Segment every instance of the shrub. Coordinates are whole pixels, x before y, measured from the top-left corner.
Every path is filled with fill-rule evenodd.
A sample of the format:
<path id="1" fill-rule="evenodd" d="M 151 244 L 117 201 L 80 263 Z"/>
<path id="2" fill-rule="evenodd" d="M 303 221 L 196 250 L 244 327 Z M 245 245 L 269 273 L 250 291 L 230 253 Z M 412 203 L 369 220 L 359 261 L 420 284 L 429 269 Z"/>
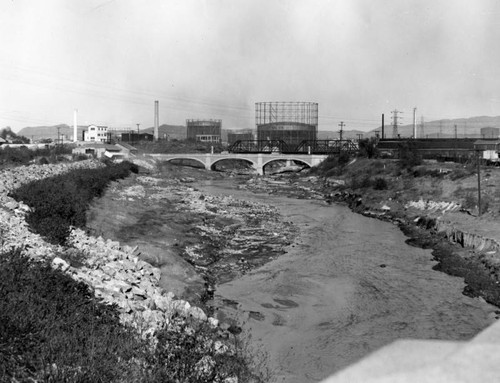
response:
<path id="1" fill-rule="evenodd" d="M 378 157 L 377 139 L 372 137 L 368 139 L 368 138 L 360 140 L 358 146 L 359 144 L 359 156 L 361 157 L 372 158 Z"/>
<path id="2" fill-rule="evenodd" d="M 63 245 L 70 231 L 70 226 L 84 228 L 86 221 L 86 211 L 93 198 L 101 196 L 108 184 L 112 181 L 124 178 L 129 175 L 131 171 L 138 172 L 138 167 L 127 162 L 123 162 L 103 168 L 77 170 L 58 176 L 44 179 L 26 184 L 9 194 L 18 201 L 22 201 L 33 209 L 25 219 L 33 230 L 46 238 L 49 242 Z"/>
<path id="3" fill-rule="evenodd" d="M 376 177 L 373 183 L 373 188 L 376 190 L 387 190 L 388 188 L 388 184 L 386 178 Z"/>
<path id="4" fill-rule="evenodd" d="M 53 270 L 47 263 L 36 263 L 23 256 L 17 251 L 0 254 L 0 381 L 103 382 L 124 381 L 132 374 L 135 368 L 133 361 L 144 357 L 145 345 L 132 332 L 119 324 L 118 313 L 114 307 L 97 302 L 85 284 L 76 282 L 68 276 L 57 270 Z"/>
<path id="5" fill-rule="evenodd" d="M 399 159 L 400 157 L 399 164 L 402 169 L 410 169 L 416 166 L 421 165 L 422 159 L 420 155 L 414 142 L 410 141 L 404 142 L 399 144 Z"/>
<path id="6" fill-rule="evenodd" d="M 355 190 L 353 189 L 367 188 L 372 186 L 372 182 L 370 178 L 370 176 L 365 174 L 366 175 L 353 175 L 351 178 L 350 183 L 351 189 Z"/>
<path id="7" fill-rule="evenodd" d="M 220 348 L 228 350 L 228 346 L 221 342 L 220 330 L 209 326 L 206 322 L 187 321 L 182 318 L 174 318 L 169 326 L 160 331 L 157 336 L 158 342 L 156 349 L 152 358 L 147 362 L 154 367 L 150 370 L 152 380 L 159 382 L 188 382 L 193 383 L 216 382 L 222 382 L 227 378 L 236 376 L 240 382 L 261 382 L 261 378 L 252 372 L 247 361 L 237 347 L 232 351 L 222 353 Z"/>

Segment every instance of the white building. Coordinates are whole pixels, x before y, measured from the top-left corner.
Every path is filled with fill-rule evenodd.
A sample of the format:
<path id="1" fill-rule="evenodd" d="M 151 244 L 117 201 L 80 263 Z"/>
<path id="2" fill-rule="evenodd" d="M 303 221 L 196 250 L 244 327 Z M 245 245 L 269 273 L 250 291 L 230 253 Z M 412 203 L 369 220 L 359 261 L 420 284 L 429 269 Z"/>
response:
<path id="1" fill-rule="evenodd" d="M 102 126 L 90 125 L 84 133 L 84 141 L 89 142 L 107 142 L 109 141 L 108 132 L 108 127 L 104 126 Z"/>

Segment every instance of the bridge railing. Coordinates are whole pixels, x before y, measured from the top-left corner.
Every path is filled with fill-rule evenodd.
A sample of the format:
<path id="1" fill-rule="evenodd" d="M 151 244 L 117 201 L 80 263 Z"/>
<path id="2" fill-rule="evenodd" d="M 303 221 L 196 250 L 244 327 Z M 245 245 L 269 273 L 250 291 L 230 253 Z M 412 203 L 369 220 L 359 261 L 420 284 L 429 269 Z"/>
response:
<path id="1" fill-rule="evenodd" d="M 282 140 L 238 140 L 229 147 L 228 150 L 231 153 L 289 153 L 291 152 L 287 143 Z"/>
<path id="2" fill-rule="evenodd" d="M 272 153 L 295 154 L 339 154 L 342 152 L 354 153 L 358 150 L 358 146 L 353 140 L 304 140 L 294 147 L 281 140 L 238 140 L 227 149 L 231 153 Z"/>

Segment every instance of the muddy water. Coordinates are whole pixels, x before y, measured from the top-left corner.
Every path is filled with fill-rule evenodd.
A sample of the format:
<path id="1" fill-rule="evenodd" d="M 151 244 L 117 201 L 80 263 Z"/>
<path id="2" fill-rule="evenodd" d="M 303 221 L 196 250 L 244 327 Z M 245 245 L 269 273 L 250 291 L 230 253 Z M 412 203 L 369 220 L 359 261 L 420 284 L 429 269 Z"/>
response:
<path id="1" fill-rule="evenodd" d="M 231 194 L 237 198 L 269 203 L 278 207 L 285 220 L 292 221 L 300 230 L 300 234 L 285 255 L 240 278 L 218 286 L 216 298 L 218 302 L 220 315 L 238 317 L 245 332 L 251 335 L 250 346 L 269 355 L 268 366 L 275 382 L 317 382 L 395 339 L 406 338 L 460 340 L 469 339 L 493 322 L 496 308 L 479 299 L 473 299 L 462 295 L 463 280 L 432 270 L 434 262 L 430 251 L 408 246 L 405 237 L 395 225 L 352 213 L 345 207 L 326 204 L 320 201 L 299 200 L 235 190 L 229 183 L 211 182 L 199 186 L 205 192 L 215 194 Z M 227 305 L 228 300 L 237 302 L 237 305 Z"/>

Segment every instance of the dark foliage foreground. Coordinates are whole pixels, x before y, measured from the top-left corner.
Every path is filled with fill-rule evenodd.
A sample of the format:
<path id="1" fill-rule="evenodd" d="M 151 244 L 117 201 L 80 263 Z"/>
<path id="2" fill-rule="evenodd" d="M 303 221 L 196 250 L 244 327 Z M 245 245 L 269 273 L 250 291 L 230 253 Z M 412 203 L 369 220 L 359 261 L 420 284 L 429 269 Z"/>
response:
<path id="1" fill-rule="evenodd" d="M 96 302 L 86 285 L 74 281 L 68 276 L 54 270 L 46 263 L 35 263 L 15 251 L 0 255 L 0 381 L 27 381 L 30 377 L 40 381 L 97 382 L 107 382 L 118 381 L 130 374 L 136 357 L 143 355 L 144 345 L 128 330 L 120 326 L 116 312 L 112 307 Z"/>
<path id="2" fill-rule="evenodd" d="M 17 189 L 9 195 L 18 201 L 22 201 L 32 209 L 26 219 L 31 228 L 37 233 L 43 236 L 50 242 L 54 244 L 63 244 L 69 234 L 71 226 L 82 228 L 86 225 L 86 212 L 90 203 L 93 199 L 102 195 L 105 189 L 110 182 L 127 177 L 132 171 L 137 172 L 137 168 L 134 164 L 123 162 L 96 169 L 83 169 L 75 170 L 65 174 L 28 183 Z"/>
<path id="3" fill-rule="evenodd" d="M 28 381 L 55 382 L 222 382 L 225 378 L 237 376 L 240 382 L 258 382 L 263 380 L 251 374 L 247 361 L 240 350 L 222 353 L 221 347 L 227 349 L 220 340 L 223 333 L 218 329 L 209 327 L 206 323 L 191 322 L 179 317 L 174 318 L 168 327 L 158 332 L 156 348 L 141 339 L 131 330 L 121 325 L 114 306 L 106 305 L 96 300 L 86 285 L 75 281 L 58 270 L 53 270 L 48 263 L 31 261 L 16 251 L 0 254 L 0 382 L 23 382 Z"/>

